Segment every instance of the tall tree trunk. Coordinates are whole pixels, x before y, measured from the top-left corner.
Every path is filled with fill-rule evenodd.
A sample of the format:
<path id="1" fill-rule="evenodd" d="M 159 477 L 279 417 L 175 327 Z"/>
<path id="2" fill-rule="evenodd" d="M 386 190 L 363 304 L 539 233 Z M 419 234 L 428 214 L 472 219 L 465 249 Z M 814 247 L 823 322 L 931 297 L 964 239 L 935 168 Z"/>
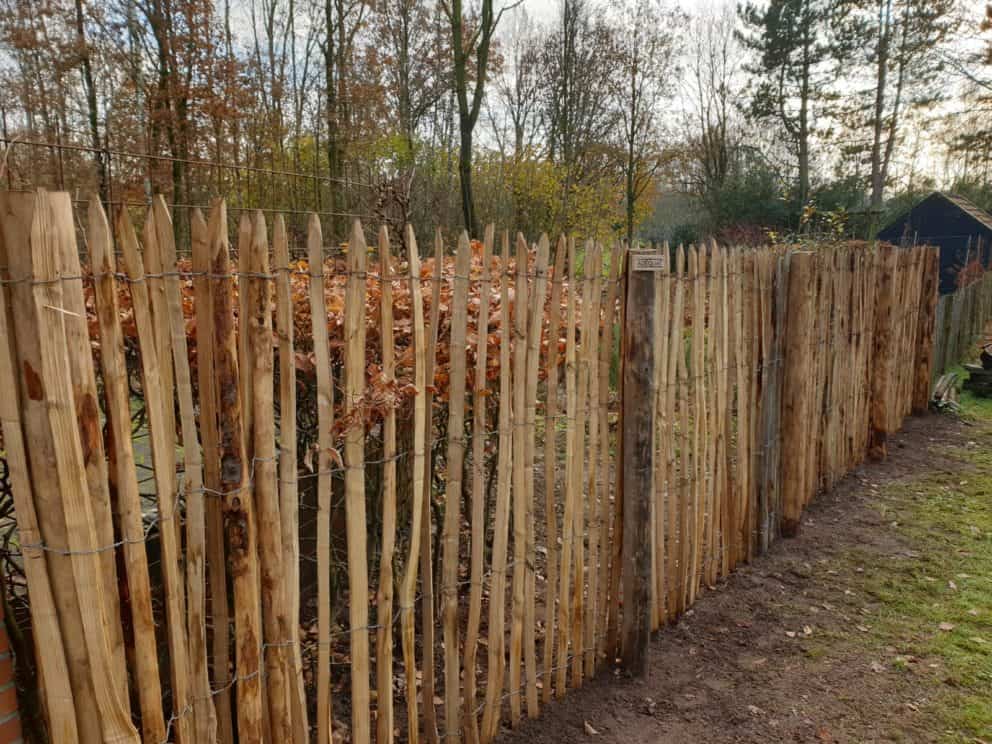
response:
<path id="1" fill-rule="evenodd" d="M 812 50 L 815 40 L 810 33 L 808 22 L 804 29 L 804 37 L 802 68 L 802 77 L 800 97 L 799 128 L 799 185 L 800 213 L 810 198 L 810 151 L 809 147 L 810 133 L 810 104 L 812 64 L 811 60 Z M 807 3 L 807 15 L 810 10 Z"/>
<path id="2" fill-rule="evenodd" d="M 331 200 L 331 215 L 329 221 L 329 232 L 334 240 L 340 239 L 342 235 L 340 216 L 336 213 L 341 212 L 340 185 L 333 180 L 342 178 L 342 161 L 339 138 L 340 104 L 338 93 L 339 56 L 336 51 L 336 29 L 334 21 L 334 0 L 325 0 L 326 41 L 325 54 L 325 76 L 328 131 L 327 146 Z"/>
<path id="3" fill-rule="evenodd" d="M 76 29 L 78 49 L 83 84 L 87 105 L 87 115 L 91 142 L 97 174 L 99 196 L 109 210 L 109 187 L 108 166 L 106 162 L 99 131 L 99 117 L 96 93 L 92 71 L 89 49 L 85 34 L 83 5 L 82 0 L 75 0 Z"/>
<path id="4" fill-rule="evenodd" d="M 878 14 L 877 72 L 874 108 L 872 122 L 873 134 L 871 156 L 871 193 L 869 210 L 868 239 L 873 238 L 879 225 L 882 208 L 885 176 L 882 160 L 882 142 L 884 127 L 884 112 L 889 60 L 889 47 L 892 29 L 891 24 L 892 0 L 879 0 Z"/>
<path id="5" fill-rule="evenodd" d="M 473 128 L 463 116 L 460 123 L 459 174 L 462 203 L 462 214 L 465 227 L 472 237 L 480 237 L 481 234 L 475 211 L 472 184 L 472 154 Z"/>

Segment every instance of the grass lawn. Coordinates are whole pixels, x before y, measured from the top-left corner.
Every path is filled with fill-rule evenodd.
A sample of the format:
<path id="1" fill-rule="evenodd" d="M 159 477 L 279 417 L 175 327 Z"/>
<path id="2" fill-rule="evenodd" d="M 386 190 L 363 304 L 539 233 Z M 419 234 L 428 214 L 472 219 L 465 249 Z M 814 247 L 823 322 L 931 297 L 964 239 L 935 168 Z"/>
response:
<path id="1" fill-rule="evenodd" d="M 992 742 L 992 401 L 962 394 L 962 414 L 973 433 L 964 444 L 946 448 L 947 469 L 911 481 L 889 483 L 879 493 L 878 506 L 884 516 L 919 556 L 912 562 L 883 562 L 864 574 L 861 590 L 877 602 L 877 610 L 860 640 L 870 647 L 894 647 L 899 651 L 891 665 L 930 680 L 928 709 L 932 712 L 935 739 L 950 742 Z"/>

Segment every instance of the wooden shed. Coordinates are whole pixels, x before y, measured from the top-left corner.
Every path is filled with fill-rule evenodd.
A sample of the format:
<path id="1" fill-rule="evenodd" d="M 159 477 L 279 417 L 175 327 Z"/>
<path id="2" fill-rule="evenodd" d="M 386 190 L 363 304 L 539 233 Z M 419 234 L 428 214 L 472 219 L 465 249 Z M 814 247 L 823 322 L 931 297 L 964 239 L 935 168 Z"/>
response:
<path id="1" fill-rule="evenodd" d="M 935 190 L 879 231 L 877 238 L 898 245 L 928 244 L 940 246 L 940 294 L 948 294 L 954 291 L 958 285 L 958 278 L 963 268 L 979 260 L 983 268 L 988 268 L 992 250 L 992 216 L 964 197 Z"/>

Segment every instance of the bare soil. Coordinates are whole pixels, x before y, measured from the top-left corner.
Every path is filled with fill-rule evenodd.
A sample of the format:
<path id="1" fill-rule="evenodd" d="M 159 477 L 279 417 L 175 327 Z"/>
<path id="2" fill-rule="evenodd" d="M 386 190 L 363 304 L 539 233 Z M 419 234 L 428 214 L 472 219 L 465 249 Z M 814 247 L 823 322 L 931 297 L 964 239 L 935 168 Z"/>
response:
<path id="1" fill-rule="evenodd" d="M 862 465 L 830 492 L 819 495 L 805 516 L 799 538 L 778 541 L 769 554 L 740 569 L 702 597 L 678 623 L 658 633 L 650 648 L 649 673 L 645 679 L 628 679 L 619 670 L 607 671 L 543 710 L 540 717 L 500 736 L 501 744 L 587 741 L 591 744 L 766 742 L 925 742 L 940 739 L 940 731 L 926 711 L 927 701 L 936 694 L 934 677 L 921 662 L 918 673 L 894 674 L 880 666 L 859 635 L 870 621 L 873 599 L 856 590 L 865 574 L 884 563 L 913 560 L 915 547 L 876 508 L 879 491 L 887 484 L 947 471 L 952 466 L 939 450 L 976 434 L 952 417 L 929 416 L 907 419 L 904 431 L 890 439 L 888 460 Z"/>

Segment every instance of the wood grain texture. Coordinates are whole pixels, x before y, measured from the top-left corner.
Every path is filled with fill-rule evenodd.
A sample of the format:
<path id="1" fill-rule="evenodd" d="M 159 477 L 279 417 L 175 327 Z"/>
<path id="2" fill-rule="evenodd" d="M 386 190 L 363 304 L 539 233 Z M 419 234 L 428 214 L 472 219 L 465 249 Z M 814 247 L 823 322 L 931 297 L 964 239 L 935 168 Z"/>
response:
<path id="1" fill-rule="evenodd" d="M 471 266 L 471 249 L 467 232 L 463 231 L 458 241 L 453 278 L 450 363 L 451 371 L 448 405 L 448 443 L 446 461 L 446 481 L 442 543 L 442 616 L 444 651 L 445 726 L 448 740 L 459 740 L 461 733 L 461 688 L 460 684 L 461 658 L 459 643 L 459 609 L 458 584 L 460 559 L 459 542 L 465 449 L 466 340 L 468 312 L 469 274 Z"/>
<path id="2" fill-rule="evenodd" d="M 542 235 L 538 242 L 533 268 L 531 290 L 528 296 L 529 312 L 527 322 L 524 425 L 522 433 L 524 440 L 524 478 L 526 505 L 524 612 L 523 652 L 525 672 L 525 695 L 528 718 L 536 718 L 539 712 L 536 646 L 536 604 L 535 487 L 536 415 L 541 346 L 544 321 L 543 309 L 546 303 L 550 244 L 546 235 Z"/>
<path id="3" fill-rule="evenodd" d="M 383 422 L 382 543 L 376 604 L 377 621 L 376 644 L 376 741 L 380 744 L 391 744 L 394 734 L 393 675 L 393 613 L 394 581 L 393 568 L 397 527 L 397 509 L 396 414 L 394 406 L 389 406 L 386 411 Z M 378 236 L 378 244 L 380 267 L 380 305 L 382 380 L 388 386 L 395 382 L 395 357 L 392 254 L 388 229 L 382 226 Z"/>
<path id="4" fill-rule="evenodd" d="M 210 285 L 214 318 L 214 367 L 218 402 L 219 426 L 220 475 L 230 572 L 233 581 L 235 648 L 237 683 L 237 733 L 239 742 L 255 744 L 263 741 L 263 710 L 261 682 L 262 637 L 260 611 L 257 528 L 251 480 L 251 463 L 246 453 L 244 424 L 242 418 L 242 394 L 236 324 L 234 310 L 234 278 L 231 274 L 227 229 L 226 205 L 221 199 L 211 209 L 208 231 L 212 256 Z"/>
<path id="5" fill-rule="evenodd" d="M 400 614 L 406 688 L 407 718 L 407 739 L 412 744 L 419 742 L 419 719 L 417 697 L 417 669 L 415 653 L 415 598 L 423 532 L 422 523 L 424 512 L 423 503 L 427 499 L 425 479 L 425 454 L 427 419 L 426 408 L 427 390 L 426 335 L 425 330 L 419 254 L 413 228 L 408 225 L 406 229 L 411 303 L 413 319 L 412 330 L 415 357 L 414 372 L 415 396 L 414 400 L 410 546 L 400 592 Z"/>
<path id="6" fill-rule="evenodd" d="M 650 602 L 652 525 L 651 512 L 653 460 L 653 406 L 645 406 L 643 402 L 652 400 L 654 354 L 652 341 L 655 307 L 655 272 L 633 270 L 629 260 L 625 301 L 624 354 L 622 360 L 623 390 L 623 502 L 624 506 L 623 553 L 623 614 L 621 649 L 624 671 L 635 676 L 642 676 L 647 670 L 647 648 L 651 631 Z"/>
<path id="7" fill-rule="evenodd" d="M 278 463 L 279 501 L 284 587 L 283 595 L 288 615 L 288 640 L 292 641 L 289 651 L 290 677 L 289 695 L 295 741 L 309 741 L 309 730 L 301 645 L 299 641 L 300 603 L 299 497 L 298 493 L 296 365 L 294 347 L 294 310 L 290 276 L 291 268 L 287 232 L 283 215 L 276 215 L 273 222 L 272 246 L 273 250 L 273 270 L 276 299 L 276 334 L 278 341 L 279 399 L 279 440 Z"/>
<path id="8" fill-rule="evenodd" d="M 444 265 L 444 243 L 439 227 L 434 235 L 434 265 L 428 333 L 425 361 L 427 386 L 425 400 L 425 443 L 424 474 L 425 496 L 422 506 L 420 563 L 421 583 L 422 684 L 421 693 L 423 704 L 423 723 L 425 737 L 429 744 L 438 744 L 439 740 L 435 706 L 435 645 L 435 608 L 434 561 L 435 555 L 433 517 L 434 502 L 433 495 L 434 468 L 433 463 L 433 415 L 437 349 L 440 326 L 440 310 Z"/>
<path id="9" fill-rule="evenodd" d="M 477 657 L 483 598 L 483 575 L 485 559 L 486 519 L 485 451 L 487 439 L 486 429 L 487 423 L 486 409 L 489 390 L 487 381 L 489 317 L 492 291 L 491 275 L 494 235 L 494 226 L 490 224 L 485 227 L 481 273 L 479 279 L 479 306 L 476 322 L 477 337 L 472 398 L 472 412 L 471 437 L 472 451 L 470 577 L 469 604 L 464 649 L 464 737 L 471 744 L 478 744 L 482 739 L 476 710 L 477 700 Z"/>
<path id="10" fill-rule="evenodd" d="M 597 486 L 599 441 L 600 435 L 599 398 L 600 394 L 599 377 L 600 370 L 599 353 L 602 298 L 602 245 L 596 242 L 591 262 L 590 287 L 591 304 L 587 329 L 588 347 L 587 351 L 588 377 L 587 415 L 588 435 L 586 446 L 586 496 L 588 507 L 588 570 L 586 574 L 587 595 L 583 625 L 583 669 L 585 677 L 590 678 L 594 675 L 597 663 L 596 647 L 599 634 L 597 620 L 599 585 L 599 562 L 602 512 L 597 501 L 599 490 Z"/>
<path id="11" fill-rule="evenodd" d="M 186 560 L 187 632 L 189 647 L 190 689 L 194 737 L 197 742 L 213 742 L 216 738 L 216 720 L 211 697 L 207 665 L 207 639 L 205 609 L 205 520 L 203 467 L 195 412 L 178 266 L 172 221 L 163 197 L 159 195 L 153 200 L 152 209 L 157 242 L 161 255 L 168 317 L 175 384 L 179 405 L 184 471 L 183 486 L 186 508 Z"/>
<path id="12" fill-rule="evenodd" d="M 493 521 L 493 537 L 488 634 L 488 672 L 482 728 L 482 741 L 491 742 L 498 732 L 501 713 L 506 660 L 504 627 L 505 609 L 507 556 L 510 509 L 513 429 L 512 418 L 510 349 L 511 345 L 511 321 L 509 291 L 510 271 L 510 255 L 509 236 L 504 233 L 502 240 L 500 271 L 500 361 L 498 438 L 497 489 Z"/>
<path id="13" fill-rule="evenodd" d="M 371 740 L 370 717 L 370 669 L 368 619 L 369 612 L 365 488 L 365 458 L 364 454 L 365 426 L 362 404 L 365 388 L 365 343 L 366 339 L 365 308 L 367 248 L 361 224 L 357 219 L 353 224 L 348 253 L 348 280 L 345 307 L 345 391 L 344 410 L 349 424 L 345 434 L 345 500 L 347 524 L 347 552 L 348 560 L 352 711 L 352 740 L 357 744 L 367 744 Z"/>
<path id="14" fill-rule="evenodd" d="M 158 279 L 145 282 L 145 270 L 136 240 L 130 240 L 126 230 L 121 245 L 124 267 L 130 281 L 132 304 L 140 348 L 143 393 L 146 401 L 150 442 L 159 515 L 163 581 L 173 700 L 173 715 L 178 738 L 184 742 L 192 741 L 192 718 L 189 714 L 190 690 L 184 586 L 182 573 L 180 519 L 176 492 L 175 423 L 172 391 L 165 388 L 169 382 L 174 390 L 171 333 L 163 273 L 163 261 L 153 215 L 150 211 L 145 232 L 145 251 L 151 265 L 157 267 Z M 168 368 L 168 376 L 162 374 Z"/>
<path id="15" fill-rule="evenodd" d="M 548 340 L 545 361 L 545 369 L 544 470 L 545 508 L 546 579 L 543 599 L 545 608 L 542 668 L 542 701 L 546 703 L 551 701 L 554 687 L 554 668 L 556 605 L 559 568 L 557 474 L 558 470 L 559 414 L 559 349 L 561 326 L 561 298 L 564 282 L 565 255 L 567 250 L 565 238 L 561 236 L 556 245 L 555 261 L 551 281 L 551 293 L 548 308 Z"/>
<path id="16" fill-rule="evenodd" d="M 526 403 L 527 325 L 528 304 L 527 300 L 528 246 L 522 235 L 518 234 L 516 241 L 516 256 L 513 310 L 513 347 L 512 422 L 513 427 L 512 454 L 512 495 L 513 570 L 508 685 L 510 696 L 511 726 L 515 727 L 520 723 L 522 706 L 522 667 L 525 614 L 526 549 L 527 517 L 525 407 Z"/>
<path id="17" fill-rule="evenodd" d="M 68 744 L 76 744 L 80 739 L 73 688 L 70 679 L 68 658 L 63 645 L 65 638 L 60 626 L 53 582 L 49 577 L 37 502 L 33 487 L 28 456 L 27 436 L 18 393 L 18 366 L 15 347 L 14 323 L 8 312 L 11 301 L 6 285 L 0 282 L 0 337 L 8 341 L 0 345 L 0 383 L 9 394 L 0 397 L 0 418 L 12 498 L 16 512 L 25 573 L 31 592 L 30 612 L 36 647 L 48 650 L 38 656 L 39 673 L 44 681 L 42 691 L 51 735 Z M 0 266 L 9 269 L 7 240 L 13 240 L 12 245 L 18 245 L 23 224 L 19 218 L 26 216 L 24 208 L 33 209 L 33 195 L 5 194 L 0 194 Z M 97 236 L 91 219 L 91 233 L 106 253 L 109 242 L 104 220 L 102 235 Z M 161 704 L 159 699 L 159 718 L 161 722 Z"/>
<path id="18" fill-rule="evenodd" d="M 96 535 L 99 545 L 108 546 L 114 543 L 114 521 L 109 484 L 107 458 L 101 433 L 102 422 L 98 405 L 98 391 L 82 280 L 71 279 L 63 282 L 64 323 L 72 388 Z M 101 598 L 118 696 L 129 715 L 131 710 L 128 688 L 127 662 L 123 634 L 115 551 L 106 548 L 100 552 L 102 583 L 106 590 Z M 50 194 L 52 221 L 61 255 L 59 259 L 64 277 L 78 277 L 82 275 L 72 202 L 65 194 Z"/>
<path id="19" fill-rule="evenodd" d="M 613 493 L 614 440 L 610 423 L 611 399 L 611 370 L 616 337 L 617 303 L 620 281 L 621 257 L 622 245 L 616 241 L 612 245 L 603 314 L 603 322 L 599 350 L 599 409 L 596 414 L 599 418 L 599 441 L 598 492 L 600 512 L 599 517 L 599 547 L 601 555 L 599 571 L 597 604 L 598 612 L 596 648 L 597 660 L 606 660 L 606 638 L 611 606 L 615 605 L 617 598 L 611 594 L 610 577 L 614 551 L 612 539 L 616 536 L 611 530 L 615 511 Z"/>
<path id="20" fill-rule="evenodd" d="M 317 508 L 317 557 L 318 655 L 316 720 L 318 744 L 330 744 L 332 732 L 331 669 L 330 540 L 333 452 L 332 428 L 334 424 L 334 393 L 329 350 L 322 235 L 320 219 L 312 213 L 308 221 L 307 248 L 310 276 L 309 296 L 317 383 L 318 445 Z"/>
<path id="21" fill-rule="evenodd" d="M 561 564 L 559 582 L 557 666 L 555 680 L 555 692 L 558 699 L 565 695 L 570 643 L 572 639 L 571 606 L 571 579 L 573 567 L 572 555 L 575 538 L 575 503 L 580 485 L 576 482 L 574 462 L 576 455 L 573 429 L 577 404 L 576 378 L 577 374 L 575 333 L 576 329 L 576 281 L 577 277 L 574 239 L 569 239 L 567 246 L 568 279 L 566 317 L 565 387 L 566 391 L 565 475 L 562 526 Z"/>
<path id="22" fill-rule="evenodd" d="M 64 312 L 60 237 L 73 229 L 73 224 L 57 226 L 55 221 L 66 218 L 67 210 L 53 206 L 53 200 L 68 202 L 68 194 L 51 195 L 39 190 L 31 224 L 29 242 L 34 313 L 40 358 L 40 378 L 55 457 L 48 465 L 57 474 L 62 508 L 65 517 L 71 570 L 76 585 L 83 636 L 103 739 L 109 742 L 139 742 L 139 736 L 130 719 L 129 710 L 120 698 L 106 625 L 102 566 L 85 465 L 85 458 L 72 387 L 68 337 Z"/>
<path id="23" fill-rule="evenodd" d="M 194 314 L 197 332 L 197 377 L 199 397 L 199 419 L 204 467 L 204 485 L 213 496 L 220 493 L 219 415 L 214 369 L 214 326 L 213 301 L 209 276 L 212 262 L 209 228 L 200 210 L 194 210 L 191 220 L 192 265 L 194 273 Z M 231 706 L 230 673 L 230 616 L 223 511 L 221 499 L 210 497 L 205 504 L 207 568 L 212 635 L 211 642 L 211 680 L 215 692 L 212 696 L 217 722 L 217 739 L 220 744 L 233 744 L 234 731 Z"/>
<path id="24" fill-rule="evenodd" d="M 248 359 L 252 368 L 250 374 L 254 416 L 253 436 L 254 464 L 254 494 L 258 523 L 266 526 L 258 531 L 259 565 L 263 601 L 261 607 L 264 640 L 266 644 L 263 657 L 269 730 L 272 741 L 288 741 L 293 739 L 293 721 L 289 704 L 292 685 L 291 662 L 291 645 L 296 639 L 295 627 L 290 624 L 289 605 L 286 601 L 281 519 L 277 473 L 273 337 L 270 270 L 266 220 L 260 210 L 252 216 L 252 234 L 247 263 L 250 276 L 246 282 L 245 322 L 248 335 Z"/>

